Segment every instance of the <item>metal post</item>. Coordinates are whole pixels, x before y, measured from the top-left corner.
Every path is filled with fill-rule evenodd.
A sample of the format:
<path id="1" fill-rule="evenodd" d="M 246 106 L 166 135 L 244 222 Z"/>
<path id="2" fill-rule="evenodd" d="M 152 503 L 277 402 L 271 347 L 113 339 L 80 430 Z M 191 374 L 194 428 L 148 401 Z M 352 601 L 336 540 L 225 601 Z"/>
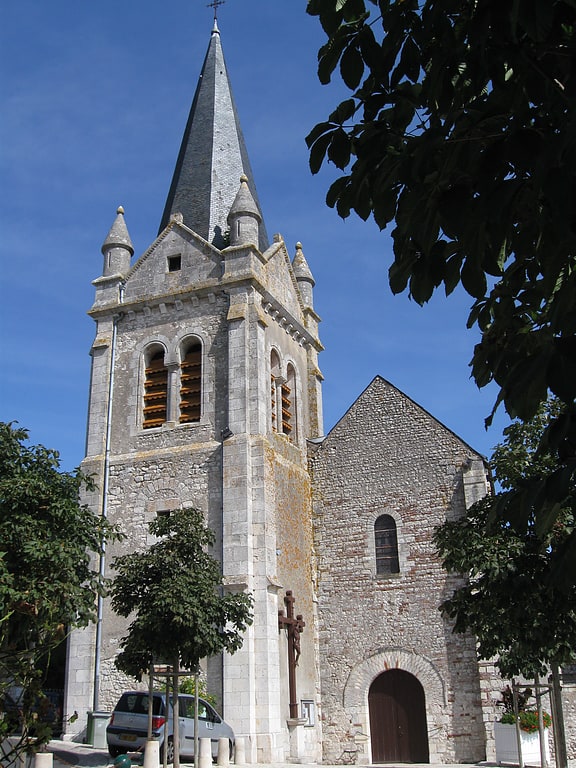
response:
<path id="1" fill-rule="evenodd" d="M 148 726 L 147 741 L 152 740 L 153 710 L 153 706 L 154 702 L 153 697 L 153 664 L 151 663 L 149 671 L 149 692 L 148 715 Z"/>
<path id="2" fill-rule="evenodd" d="M 199 684 L 198 667 L 194 674 L 195 691 L 194 714 L 194 767 L 198 768 L 199 764 Z"/>
<path id="3" fill-rule="evenodd" d="M 512 680 L 513 704 L 515 716 L 515 724 L 517 744 L 518 754 L 519 768 L 524 768 L 524 764 L 522 750 L 522 742 L 519 718 L 518 695 L 518 685 L 515 680 Z"/>
<path id="4" fill-rule="evenodd" d="M 568 762 L 566 744 L 566 737 L 563 712 L 561 686 L 558 665 L 554 664 L 551 667 L 552 673 L 551 677 L 552 691 L 551 699 L 553 722 L 553 732 L 555 748 L 555 756 L 556 768 L 568 768 Z"/>
<path id="5" fill-rule="evenodd" d="M 173 735 L 174 757 L 173 762 L 174 768 L 180 768 L 180 747 L 179 698 L 179 674 L 180 666 L 179 657 L 174 660 L 173 673 Z"/>
<path id="6" fill-rule="evenodd" d="M 164 738 L 163 757 L 163 768 L 167 768 L 168 764 L 168 733 L 170 713 L 170 677 L 167 673 L 166 677 L 165 690 L 166 703 L 165 706 Z"/>
<path id="7" fill-rule="evenodd" d="M 539 676 L 535 675 L 535 685 L 536 699 L 538 718 L 539 745 L 540 749 L 540 759 L 542 768 L 548 768 L 548 764 L 546 756 L 546 750 L 544 724 L 542 702 L 542 687 L 540 684 Z"/>

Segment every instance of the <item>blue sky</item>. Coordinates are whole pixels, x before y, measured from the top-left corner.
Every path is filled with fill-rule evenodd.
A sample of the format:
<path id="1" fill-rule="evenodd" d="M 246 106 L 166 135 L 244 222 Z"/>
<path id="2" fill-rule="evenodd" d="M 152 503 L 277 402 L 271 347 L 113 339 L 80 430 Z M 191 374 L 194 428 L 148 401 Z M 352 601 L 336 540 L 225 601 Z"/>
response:
<path id="1" fill-rule="evenodd" d="M 77 466 L 83 458 L 93 321 L 86 314 L 93 301 L 92 281 L 102 272 L 101 245 L 114 219 L 117 206 L 123 204 L 136 255 L 141 255 L 156 236 L 185 124 L 212 28 L 212 11 L 203 0 L 173 0 L 168 4 L 142 0 L 73 2 L 69 0 L 17 0 L 0 8 L 0 352 L 0 421 L 17 421 L 30 431 L 31 440 L 59 450 L 64 470 Z M 325 37 L 317 20 L 305 15 L 306 0 L 228 0 L 218 11 L 223 47 L 269 235 L 280 231 L 292 253 L 299 240 L 316 279 L 315 304 L 322 319 L 325 431 L 329 430 L 377 374 L 382 375 L 482 453 L 489 455 L 507 421 L 503 413 L 487 433 L 483 422 L 491 409 L 496 390 L 477 390 L 468 367 L 477 335 L 464 327 L 471 299 L 461 292 L 446 299 L 441 293 L 422 309 L 405 296 L 392 296 L 386 279 L 392 256 L 390 234 L 354 217 L 343 222 L 323 201 L 334 170 L 311 176 L 304 138 L 348 94 L 340 83 L 321 87 L 316 76 L 316 54 Z"/>

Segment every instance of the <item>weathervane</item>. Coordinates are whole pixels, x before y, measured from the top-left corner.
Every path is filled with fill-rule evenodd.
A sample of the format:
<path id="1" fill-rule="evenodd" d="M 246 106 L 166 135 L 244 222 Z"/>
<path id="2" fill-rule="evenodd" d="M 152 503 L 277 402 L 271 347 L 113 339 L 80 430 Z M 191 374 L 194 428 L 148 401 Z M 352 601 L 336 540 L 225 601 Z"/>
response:
<path id="1" fill-rule="evenodd" d="M 217 18 L 218 7 L 224 4 L 225 4 L 226 0 L 211 0 L 213 1 L 209 3 L 208 2 L 207 7 L 212 7 L 214 10 L 214 19 L 216 22 Z"/>

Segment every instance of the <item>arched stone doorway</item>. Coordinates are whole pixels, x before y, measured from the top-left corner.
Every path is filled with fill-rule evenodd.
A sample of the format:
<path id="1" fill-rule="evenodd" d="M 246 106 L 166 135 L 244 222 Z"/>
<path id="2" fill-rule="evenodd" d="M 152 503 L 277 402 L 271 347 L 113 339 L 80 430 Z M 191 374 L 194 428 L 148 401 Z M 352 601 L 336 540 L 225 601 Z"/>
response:
<path id="1" fill-rule="evenodd" d="M 415 676 L 401 669 L 391 669 L 376 677 L 370 687 L 368 697 L 372 759 L 373 763 L 390 762 L 414 762 L 425 763 L 429 762 L 429 751 L 425 696 L 423 687 Z"/>

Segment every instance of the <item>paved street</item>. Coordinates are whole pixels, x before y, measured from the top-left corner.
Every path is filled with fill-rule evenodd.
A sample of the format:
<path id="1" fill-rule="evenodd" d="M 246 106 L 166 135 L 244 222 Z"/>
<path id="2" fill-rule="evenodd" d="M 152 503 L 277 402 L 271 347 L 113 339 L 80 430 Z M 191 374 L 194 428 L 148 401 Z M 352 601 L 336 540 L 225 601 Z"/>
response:
<path id="1" fill-rule="evenodd" d="M 54 768 L 69 768 L 74 765 L 83 768 L 104 768 L 113 766 L 113 762 L 106 750 L 93 748 L 89 745 L 57 740 L 52 740 L 47 748 L 54 756 Z M 495 768 L 496 763 L 481 762 L 476 764 L 432 765 L 429 768 Z M 267 765 L 260 764 L 253 768 L 294 768 L 294 763 Z M 137 768 L 142 765 L 143 759 L 141 755 L 130 755 L 133 765 Z M 387 763 L 384 768 L 407 768 L 407 764 L 397 765 Z M 319 766 L 312 766 L 300 764 L 300 768 L 319 768 Z M 569 761 L 569 768 L 576 768 L 576 761 Z M 322 766 L 322 768 L 342 768 L 342 766 Z M 32 761 L 30 768 L 35 768 Z M 245 768 L 252 768 L 248 764 Z"/>
<path id="2" fill-rule="evenodd" d="M 54 768 L 70 768 L 70 766 L 79 766 L 83 768 L 101 768 L 114 765 L 106 750 L 96 749 L 84 744 L 54 740 L 49 743 L 49 750 L 54 756 Z M 141 755 L 134 754 L 130 756 L 135 766 L 141 766 L 143 761 Z M 455 766 L 443 766 L 440 768 L 472 768 L 472 766 L 461 765 Z M 277 763 L 273 766 L 258 765 L 258 768 L 281 768 Z M 477 765 L 488 767 L 489 763 L 482 763 Z M 286 764 L 286 768 L 293 768 L 294 764 Z M 397 768 L 388 763 L 385 768 Z M 312 768 L 312 766 L 301 766 L 301 768 Z M 336 768 L 334 767 L 322 766 L 325 768 Z"/>
<path id="3" fill-rule="evenodd" d="M 54 740 L 49 743 L 49 750 L 54 756 L 54 768 L 70 768 L 70 766 L 79 766 L 83 768 L 103 768 L 114 765 L 106 750 L 97 749 L 85 744 Z M 461 764 L 455 765 L 432 766 L 431 768 L 489 768 L 496 764 L 490 763 L 478 763 L 473 766 Z M 141 766 L 143 761 L 142 756 L 135 754 L 130 756 L 135 766 Z M 257 768 L 293 768 L 294 763 L 282 766 L 275 764 L 274 766 L 258 765 Z M 386 768 L 406 768 L 406 764 L 397 767 L 391 764 L 386 764 Z M 318 766 L 305 766 L 300 763 L 300 768 L 318 768 Z M 321 768 L 342 768 L 342 766 L 324 766 Z"/>

